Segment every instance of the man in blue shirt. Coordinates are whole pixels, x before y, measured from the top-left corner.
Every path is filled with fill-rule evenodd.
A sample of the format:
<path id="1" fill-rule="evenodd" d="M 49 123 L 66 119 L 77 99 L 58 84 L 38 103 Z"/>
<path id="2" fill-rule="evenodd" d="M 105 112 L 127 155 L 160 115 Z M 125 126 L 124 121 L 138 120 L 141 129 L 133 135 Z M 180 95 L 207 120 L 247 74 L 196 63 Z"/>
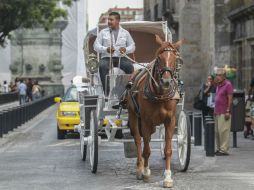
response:
<path id="1" fill-rule="evenodd" d="M 22 79 L 21 78 L 20 83 L 18 87 L 19 95 L 19 99 L 20 105 L 25 104 L 26 100 L 26 96 L 27 88 L 26 84 L 24 83 Z"/>
<path id="2" fill-rule="evenodd" d="M 100 66 L 99 67 L 100 77 L 102 82 L 103 88 L 105 93 L 108 94 L 108 90 L 106 91 L 105 82 L 106 84 L 106 75 L 108 75 L 110 67 L 110 58 L 112 55 L 112 61 L 114 66 L 117 66 L 120 61 L 120 69 L 124 71 L 127 74 L 131 74 L 134 70 L 132 63 L 132 62 L 125 57 L 122 56 L 122 53 L 129 54 L 134 52 L 135 50 L 135 44 L 129 32 L 121 27 L 119 24 L 120 22 L 120 17 L 119 13 L 115 12 L 111 12 L 109 15 L 108 20 L 108 27 L 100 31 L 98 35 L 94 44 L 94 50 L 99 53 L 101 54 Z"/>

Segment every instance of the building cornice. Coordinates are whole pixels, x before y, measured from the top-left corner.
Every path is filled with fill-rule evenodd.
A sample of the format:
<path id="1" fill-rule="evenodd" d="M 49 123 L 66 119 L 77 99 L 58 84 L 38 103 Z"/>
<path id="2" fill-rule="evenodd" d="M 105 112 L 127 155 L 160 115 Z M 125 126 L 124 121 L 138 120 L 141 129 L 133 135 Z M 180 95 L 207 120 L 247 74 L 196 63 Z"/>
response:
<path id="1" fill-rule="evenodd" d="M 244 6 L 242 6 L 229 12 L 227 16 L 231 21 L 240 20 L 245 19 L 254 18 L 254 2 L 253 4 Z"/>

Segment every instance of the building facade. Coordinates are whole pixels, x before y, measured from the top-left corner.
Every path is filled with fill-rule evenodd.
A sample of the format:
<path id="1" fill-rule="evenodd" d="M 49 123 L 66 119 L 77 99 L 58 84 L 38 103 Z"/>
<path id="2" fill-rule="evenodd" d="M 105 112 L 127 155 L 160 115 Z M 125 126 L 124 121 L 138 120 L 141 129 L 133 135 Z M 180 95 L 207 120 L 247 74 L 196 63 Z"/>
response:
<path id="1" fill-rule="evenodd" d="M 110 8 L 107 12 L 102 14 L 99 19 L 99 23 L 107 23 L 108 16 L 110 12 L 118 12 L 121 16 L 121 22 L 130 21 L 138 21 L 143 20 L 143 9 L 141 8 L 131 8 L 129 7 L 123 8 L 113 7 L 115 8 Z"/>
<path id="2" fill-rule="evenodd" d="M 238 78 L 237 83 L 240 88 L 248 89 L 250 82 L 251 78 L 254 77 L 254 1 L 240 1 L 237 3 L 231 3 L 229 9 L 230 7 L 230 12 L 228 13 L 228 17 L 231 22 L 231 47 L 232 45 L 231 52 L 231 61 L 232 65 L 238 68 L 238 73 L 239 77 Z"/>
<path id="3" fill-rule="evenodd" d="M 185 89 L 187 96 L 187 102 L 191 103 L 194 97 L 197 93 L 202 83 L 206 81 L 207 75 L 213 72 L 214 67 L 224 67 L 225 65 L 232 66 L 237 68 L 237 79 L 232 81 L 236 88 L 244 88 L 247 90 L 254 66 L 253 59 L 254 50 L 253 47 L 253 29 L 254 25 L 253 20 L 253 0 L 171 0 L 144 0 L 144 19 L 153 21 L 160 20 L 167 20 L 169 27 L 173 34 L 173 41 L 184 38 L 187 42 L 181 47 L 181 52 L 184 62 L 184 66 L 182 70 L 182 78 L 185 83 Z"/>

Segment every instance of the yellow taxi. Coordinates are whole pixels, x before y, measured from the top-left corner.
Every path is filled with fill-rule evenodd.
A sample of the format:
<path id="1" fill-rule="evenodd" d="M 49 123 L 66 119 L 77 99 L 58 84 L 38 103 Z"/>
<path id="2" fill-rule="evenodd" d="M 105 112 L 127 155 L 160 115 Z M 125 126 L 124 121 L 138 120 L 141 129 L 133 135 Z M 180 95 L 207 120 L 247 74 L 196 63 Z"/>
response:
<path id="1" fill-rule="evenodd" d="M 58 103 L 58 109 L 56 113 L 57 125 L 57 135 L 58 139 L 64 139 L 67 132 L 73 132 L 74 130 L 74 126 L 79 124 L 80 122 L 80 105 L 78 101 L 78 93 L 77 89 L 75 85 L 73 85 L 67 90 L 63 98 L 57 97 L 55 97 L 54 101 Z"/>

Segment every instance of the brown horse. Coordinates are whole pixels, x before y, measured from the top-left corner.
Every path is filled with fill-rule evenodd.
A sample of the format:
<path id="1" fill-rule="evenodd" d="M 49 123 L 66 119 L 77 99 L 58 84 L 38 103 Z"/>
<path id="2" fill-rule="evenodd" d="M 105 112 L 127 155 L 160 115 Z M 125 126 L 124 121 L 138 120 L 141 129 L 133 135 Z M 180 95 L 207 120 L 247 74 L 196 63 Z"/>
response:
<path id="1" fill-rule="evenodd" d="M 174 78 L 174 73 L 176 69 L 177 49 L 182 43 L 182 41 L 172 44 L 168 42 L 163 42 L 156 34 L 156 42 L 160 44 L 160 48 L 156 51 L 156 60 L 150 65 L 151 71 L 145 75 L 137 85 L 134 90 L 130 89 L 127 96 L 127 105 L 129 117 L 129 123 L 132 135 L 133 135 L 137 149 L 137 162 L 136 171 L 137 179 L 143 179 L 144 181 L 148 181 L 151 173 L 149 166 L 149 157 L 151 153 L 149 143 L 151 139 L 151 135 L 156 131 L 156 126 L 164 123 L 165 129 L 165 147 L 164 151 L 166 164 L 164 175 L 165 177 L 163 183 L 163 187 L 172 187 L 173 183 L 171 176 L 170 164 L 171 160 L 172 150 L 171 144 L 176 124 L 176 107 L 178 99 L 174 98 L 176 91 L 176 86 Z M 141 136 L 144 143 L 143 154 L 141 148 Z"/>

